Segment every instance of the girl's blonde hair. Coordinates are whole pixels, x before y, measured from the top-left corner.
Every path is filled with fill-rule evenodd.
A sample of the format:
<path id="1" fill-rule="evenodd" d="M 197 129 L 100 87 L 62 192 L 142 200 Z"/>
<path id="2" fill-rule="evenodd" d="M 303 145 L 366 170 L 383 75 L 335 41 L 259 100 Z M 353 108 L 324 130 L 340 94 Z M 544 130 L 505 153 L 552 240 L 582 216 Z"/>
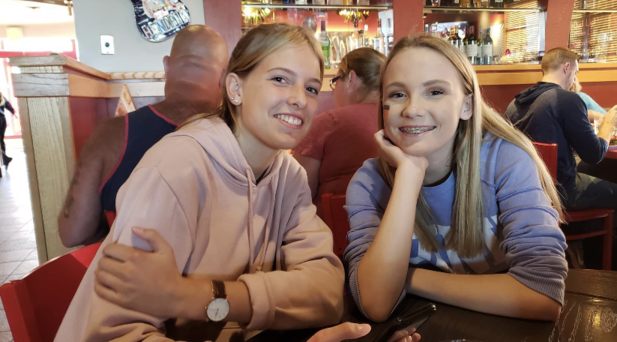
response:
<path id="1" fill-rule="evenodd" d="M 4 105 L 5 104 L 5 100 L 3 95 L 1 91 L 0 92 L 0 106 Z"/>
<path id="2" fill-rule="evenodd" d="M 379 52 L 371 48 L 359 48 L 348 53 L 343 57 L 339 65 L 339 69 L 345 77 L 353 70 L 361 80 L 367 93 L 379 90 L 380 72 L 382 67 L 386 60 L 386 56 Z"/>
<path id="3" fill-rule="evenodd" d="M 569 90 L 576 93 L 580 93 L 580 92 L 582 89 L 582 87 L 576 75 L 573 83 Z"/>
<path id="4" fill-rule="evenodd" d="M 443 40 L 430 36 L 405 37 L 395 45 L 381 73 L 379 113 L 379 128 L 384 129 L 383 106 L 383 75 L 393 58 L 408 48 L 428 48 L 446 57 L 456 68 L 461 76 L 465 93 L 472 96 L 473 114 L 469 120 L 460 120 L 455 137 L 452 166 L 456 176 L 456 188 L 451 221 L 451 230 L 446 239 L 446 248 L 454 250 L 462 257 L 467 258 L 473 257 L 482 252 L 484 246 L 483 231 L 484 214 L 480 175 L 480 151 L 484 136 L 488 131 L 496 138 L 502 139 L 520 147 L 531 156 L 537 167 L 541 184 L 553 206 L 562 220 L 563 212 L 558 193 L 546 166 L 527 137 L 485 103 L 482 97 L 475 71 L 463 53 Z M 429 252 L 437 252 L 439 248 L 434 231 L 430 209 L 421 194 L 416 209 L 416 219 L 414 231 L 422 246 Z M 380 158 L 378 166 L 381 175 L 391 188 L 394 183 L 395 170 L 384 159 Z"/>
<path id="5" fill-rule="evenodd" d="M 283 47 L 309 45 L 319 60 L 320 70 L 320 79 L 323 79 L 324 69 L 324 61 L 321 47 L 313 35 L 304 28 L 300 26 L 296 26 L 283 23 L 277 23 L 275 24 L 262 24 L 251 30 L 244 36 L 239 41 L 233 51 L 226 72 L 225 78 L 231 73 L 236 73 L 239 77 L 244 78 L 250 74 L 257 65 L 268 56 Z M 218 116 L 225 121 L 232 131 L 235 131 L 236 123 L 236 107 L 229 99 L 225 84 L 222 84 L 221 95 L 221 103 L 215 112 L 199 114 L 186 121 L 181 127 L 198 120 L 214 116 Z"/>

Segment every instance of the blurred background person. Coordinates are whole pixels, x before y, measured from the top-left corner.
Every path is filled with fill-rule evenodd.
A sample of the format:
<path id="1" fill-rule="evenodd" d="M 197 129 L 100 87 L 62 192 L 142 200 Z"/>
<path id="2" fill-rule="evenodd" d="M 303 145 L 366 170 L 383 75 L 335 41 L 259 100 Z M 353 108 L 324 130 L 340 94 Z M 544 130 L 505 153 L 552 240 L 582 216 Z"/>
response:
<path id="1" fill-rule="evenodd" d="M 16 116 L 14 109 L 8 100 L 4 96 L 0 91 L 0 142 L 2 157 L 2 162 L 8 172 L 9 163 L 12 161 L 12 158 L 6 155 L 6 146 L 4 140 L 5 133 L 7 128 L 7 122 L 5 114 L 5 111 L 8 111 L 12 113 L 12 115 Z"/>
<path id="2" fill-rule="evenodd" d="M 384 55 L 372 48 L 361 48 L 350 52 L 341 60 L 338 73 L 330 82 L 335 102 L 336 109 L 322 113 L 315 119 L 307 136 L 294 150 L 293 156 L 306 170 L 309 184 L 318 215 L 323 218 L 321 196 L 326 193 L 345 194 L 349 181 L 366 159 L 377 157 L 380 152 L 372 136 L 378 131 L 377 118 L 377 105 L 379 98 L 379 72 L 386 59 Z"/>

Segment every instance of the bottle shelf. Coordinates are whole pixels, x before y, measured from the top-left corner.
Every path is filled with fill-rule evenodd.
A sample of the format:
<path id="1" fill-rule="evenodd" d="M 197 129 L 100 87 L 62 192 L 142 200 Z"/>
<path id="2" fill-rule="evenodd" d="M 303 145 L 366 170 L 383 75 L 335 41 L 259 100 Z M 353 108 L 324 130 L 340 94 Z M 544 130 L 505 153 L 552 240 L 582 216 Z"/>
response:
<path id="1" fill-rule="evenodd" d="M 447 12 L 508 12 L 533 12 L 537 13 L 545 10 L 538 8 L 533 9 L 521 8 L 489 8 L 467 7 L 452 7 L 430 6 L 424 6 L 425 14 L 429 10 L 434 13 Z"/>
<path id="2" fill-rule="evenodd" d="M 346 9 L 365 10 L 387 10 L 393 7 L 385 5 L 381 6 L 373 6 L 351 5 L 298 5 L 276 4 L 263 4 L 243 3 L 243 7 L 254 8 L 284 9 L 305 9 L 310 10 L 310 9 L 327 11 L 330 10 L 342 10 Z"/>

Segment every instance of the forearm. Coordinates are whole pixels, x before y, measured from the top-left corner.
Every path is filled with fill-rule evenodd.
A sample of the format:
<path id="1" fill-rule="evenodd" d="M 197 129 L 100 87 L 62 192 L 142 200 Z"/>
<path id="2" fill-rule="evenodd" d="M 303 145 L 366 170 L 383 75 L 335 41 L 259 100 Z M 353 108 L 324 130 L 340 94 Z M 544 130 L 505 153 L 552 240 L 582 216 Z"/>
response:
<path id="1" fill-rule="evenodd" d="M 175 300 L 173 313 L 178 317 L 201 321 L 206 320 L 206 308 L 211 301 L 213 296 L 211 280 L 191 278 L 183 278 L 183 281 L 177 290 L 178 294 L 178 301 Z M 230 309 L 226 321 L 248 324 L 252 316 L 252 309 L 248 289 L 243 282 L 225 282 L 225 286 Z"/>
<path id="2" fill-rule="evenodd" d="M 528 319 L 554 321 L 558 318 L 561 305 L 552 299 L 525 286 L 508 274 L 476 275 L 451 274 L 420 269 L 410 269 L 407 277 L 406 286 L 407 292 L 429 299 L 475 311 L 503 316 Z"/>
<path id="3" fill-rule="evenodd" d="M 420 186 L 416 180 L 407 173 L 405 167 L 400 167 L 396 172 L 393 190 L 386 210 L 378 230 L 369 248 L 359 264 L 358 269 L 358 284 L 363 308 L 369 317 L 378 321 L 385 320 L 399 297 L 404 286 L 411 250 L 415 217 L 415 211 Z"/>
<path id="4" fill-rule="evenodd" d="M 602 123 L 602 124 L 598 133 L 598 137 L 602 138 L 608 142 L 610 142 L 611 139 L 615 128 L 611 123 L 610 121 L 606 120 Z"/>

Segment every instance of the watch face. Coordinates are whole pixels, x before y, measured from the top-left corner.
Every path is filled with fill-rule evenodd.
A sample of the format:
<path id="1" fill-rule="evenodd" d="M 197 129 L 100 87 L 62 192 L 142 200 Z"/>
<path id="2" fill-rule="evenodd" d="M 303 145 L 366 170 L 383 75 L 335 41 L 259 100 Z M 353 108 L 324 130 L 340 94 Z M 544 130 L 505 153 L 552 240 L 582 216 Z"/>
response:
<path id="1" fill-rule="evenodd" d="M 208 317 L 211 321 L 218 322 L 224 320 L 227 316 L 229 312 L 229 303 L 226 299 L 220 298 L 216 298 L 208 305 L 207 312 Z"/>

